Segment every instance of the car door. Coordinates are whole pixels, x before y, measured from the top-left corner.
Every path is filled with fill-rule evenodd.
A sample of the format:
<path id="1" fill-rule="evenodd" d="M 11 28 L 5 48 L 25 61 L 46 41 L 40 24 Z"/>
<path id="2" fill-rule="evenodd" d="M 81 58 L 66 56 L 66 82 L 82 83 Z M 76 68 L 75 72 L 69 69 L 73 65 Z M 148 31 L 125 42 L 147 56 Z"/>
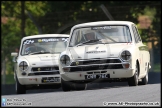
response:
<path id="1" fill-rule="evenodd" d="M 139 77 L 143 76 L 145 74 L 144 69 L 145 69 L 144 66 L 144 53 L 143 49 L 144 51 L 144 46 L 142 42 L 141 38 L 138 32 L 138 30 L 135 25 L 132 25 L 133 33 L 134 33 L 135 43 L 138 50 L 137 50 L 136 54 L 140 55 L 138 56 L 139 58 L 138 57 L 140 68 L 140 70 Z"/>

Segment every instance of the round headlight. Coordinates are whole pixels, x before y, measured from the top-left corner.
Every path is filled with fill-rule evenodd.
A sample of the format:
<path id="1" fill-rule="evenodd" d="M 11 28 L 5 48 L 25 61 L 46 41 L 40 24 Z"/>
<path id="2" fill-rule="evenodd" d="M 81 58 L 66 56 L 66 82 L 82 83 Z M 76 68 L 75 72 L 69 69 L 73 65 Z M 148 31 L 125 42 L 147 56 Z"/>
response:
<path id="1" fill-rule="evenodd" d="M 126 50 L 122 52 L 121 55 L 121 59 L 125 61 L 129 61 L 131 57 L 131 53 L 128 51 Z"/>
<path id="2" fill-rule="evenodd" d="M 21 71 L 26 71 L 28 69 L 28 65 L 27 62 L 23 61 L 21 63 L 20 61 L 19 67 Z"/>
<path id="3" fill-rule="evenodd" d="M 65 55 L 61 56 L 60 60 L 61 64 L 66 66 L 70 65 L 70 57 L 68 55 Z"/>

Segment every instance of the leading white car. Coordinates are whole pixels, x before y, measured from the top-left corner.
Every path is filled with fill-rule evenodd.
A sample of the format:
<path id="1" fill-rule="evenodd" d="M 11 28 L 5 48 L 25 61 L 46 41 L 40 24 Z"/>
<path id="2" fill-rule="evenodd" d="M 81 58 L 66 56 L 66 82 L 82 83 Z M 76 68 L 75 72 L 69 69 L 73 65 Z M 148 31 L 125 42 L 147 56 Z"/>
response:
<path id="1" fill-rule="evenodd" d="M 29 36 L 22 38 L 20 48 L 19 53 L 14 52 L 10 55 L 15 57 L 13 58 L 14 64 L 14 78 L 16 82 L 16 93 L 18 94 L 22 94 L 26 93 L 26 90 L 35 89 L 39 88 L 42 89 L 46 89 L 53 88 L 55 89 L 61 87 L 61 83 L 58 64 L 58 59 L 61 52 L 64 51 L 67 46 L 67 43 L 69 36 L 68 34 L 40 34 L 42 35 L 37 35 Z"/>
<path id="2" fill-rule="evenodd" d="M 78 90 L 82 90 L 86 89 L 86 85 L 90 82 L 90 83 L 102 81 L 106 81 L 110 82 L 117 81 L 127 81 L 129 86 L 136 86 L 140 84 L 147 84 L 148 80 L 148 74 L 150 67 L 151 69 L 150 62 L 150 54 L 147 46 L 143 44 L 137 28 L 133 22 L 125 21 L 99 21 L 97 22 L 93 22 L 80 24 L 73 26 L 71 30 L 67 49 L 60 54 L 59 69 L 60 70 L 62 87 L 63 91 L 69 91 L 73 89 Z"/>

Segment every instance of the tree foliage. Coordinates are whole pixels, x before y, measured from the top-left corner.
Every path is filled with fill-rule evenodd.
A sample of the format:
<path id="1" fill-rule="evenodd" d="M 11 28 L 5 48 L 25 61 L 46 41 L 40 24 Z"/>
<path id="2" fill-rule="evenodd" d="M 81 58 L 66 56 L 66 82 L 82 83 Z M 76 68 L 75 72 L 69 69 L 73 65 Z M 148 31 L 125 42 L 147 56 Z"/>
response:
<path id="1" fill-rule="evenodd" d="M 3 19 L 3 21 L 1 25 L 2 30 L 1 35 L 1 39 L 2 39 L 1 43 L 2 49 L 1 51 L 2 57 L 1 57 L 3 61 L 6 57 L 8 61 L 6 62 L 12 62 L 11 52 L 15 52 L 15 49 L 18 48 L 19 48 L 21 41 L 22 37 L 21 36 L 21 25 L 22 21 L 21 16 L 21 1 L 2 1 L 1 8 L 1 19 Z M 32 13 L 33 17 L 35 17 L 36 20 L 41 17 L 45 15 L 48 10 L 49 12 L 49 9 L 47 3 L 48 2 L 42 1 L 27 1 L 25 2 L 25 6 L 24 8 Z M 25 14 L 25 32 L 26 36 L 37 34 L 38 34 L 38 31 L 36 27 L 33 23 L 31 19 L 28 17 L 26 13 Z M 11 71 L 11 65 L 7 65 L 6 67 Z M 11 63 L 6 63 L 9 64 Z"/>

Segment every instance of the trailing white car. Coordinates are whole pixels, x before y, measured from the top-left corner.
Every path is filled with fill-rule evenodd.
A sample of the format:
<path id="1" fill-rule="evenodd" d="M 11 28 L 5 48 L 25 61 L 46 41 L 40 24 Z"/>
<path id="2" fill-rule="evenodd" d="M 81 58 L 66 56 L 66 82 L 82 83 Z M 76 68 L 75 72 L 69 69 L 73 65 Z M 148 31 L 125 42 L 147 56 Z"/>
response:
<path id="1" fill-rule="evenodd" d="M 127 21 L 97 21 L 99 22 L 94 22 L 79 24 L 72 27 L 67 48 L 66 51 L 62 52 L 60 55 L 59 68 L 61 76 L 62 89 L 65 91 L 70 91 L 71 89 L 82 90 L 86 89 L 86 84 L 90 82 L 90 83 L 102 81 L 106 81 L 110 82 L 117 81 L 128 81 L 128 86 L 136 86 L 139 84 L 147 84 L 148 80 L 148 74 L 150 67 L 151 69 L 150 62 L 150 54 L 146 45 L 143 44 L 137 28 L 135 24 L 131 22 Z"/>
<path id="2" fill-rule="evenodd" d="M 11 56 L 14 56 L 13 60 L 14 62 L 14 78 L 16 82 L 16 90 L 17 94 L 22 94 L 26 93 L 26 90 L 35 89 L 39 88 L 42 89 L 54 88 L 55 89 L 61 87 L 61 81 L 59 71 L 58 62 L 59 56 L 62 51 L 64 51 L 67 46 L 67 42 L 69 37 L 69 35 L 65 34 L 40 34 L 42 35 L 37 35 L 29 36 L 22 38 L 20 48 L 19 53 L 14 53 L 16 52 L 11 53 Z"/>

